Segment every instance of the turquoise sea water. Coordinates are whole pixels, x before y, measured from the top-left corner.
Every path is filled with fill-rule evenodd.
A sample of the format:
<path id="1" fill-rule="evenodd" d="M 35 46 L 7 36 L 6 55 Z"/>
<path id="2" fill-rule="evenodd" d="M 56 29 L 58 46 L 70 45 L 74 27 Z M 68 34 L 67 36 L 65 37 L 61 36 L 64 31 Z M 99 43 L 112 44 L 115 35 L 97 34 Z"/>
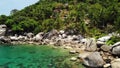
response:
<path id="1" fill-rule="evenodd" d="M 1 45 L 0 48 L 0 68 L 83 68 L 79 63 L 77 64 L 76 62 L 76 64 L 70 61 L 69 60 L 71 56 L 68 52 L 68 51 L 63 49 L 50 47 L 51 46 L 46 46 L 30 45 L 21 45 L 9 46 Z"/>

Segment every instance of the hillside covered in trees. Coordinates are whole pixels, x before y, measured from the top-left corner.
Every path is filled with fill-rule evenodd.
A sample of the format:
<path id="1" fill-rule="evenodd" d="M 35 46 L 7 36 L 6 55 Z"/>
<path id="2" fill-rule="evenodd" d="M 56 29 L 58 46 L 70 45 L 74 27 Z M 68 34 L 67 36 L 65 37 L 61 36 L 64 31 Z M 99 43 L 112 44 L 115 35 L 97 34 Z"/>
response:
<path id="1" fill-rule="evenodd" d="M 120 27 L 119 29 L 120 23 L 120 1 L 118 0 L 40 0 L 40 1 L 21 10 L 14 9 L 12 10 L 10 15 L 9 16 L 1 15 L 0 18 L 0 24 L 6 24 L 8 28 L 12 30 L 13 33 L 17 33 L 32 32 L 37 33 L 41 31 L 45 31 L 45 32 L 49 31 L 53 29 L 62 30 L 62 29 L 67 30 L 72 30 L 76 32 L 74 33 L 80 33 L 84 35 L 88 35 L 91 36 L 95 35 L 99 35 L 102 33 L 116 32 L 120 32 Z"/>

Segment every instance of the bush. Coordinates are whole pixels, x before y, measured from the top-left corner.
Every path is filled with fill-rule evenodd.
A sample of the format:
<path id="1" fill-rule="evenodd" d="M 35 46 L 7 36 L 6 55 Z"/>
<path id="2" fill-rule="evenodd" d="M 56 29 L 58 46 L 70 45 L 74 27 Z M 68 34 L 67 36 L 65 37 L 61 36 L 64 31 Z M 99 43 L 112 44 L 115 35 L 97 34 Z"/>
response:
<path id="1" fill-rule="evenodd" d="M 113 36 L 113 37 L 105 43 L 108 45 L 112 45 L 117 42 L 120 41 L 120 37 Z"/>

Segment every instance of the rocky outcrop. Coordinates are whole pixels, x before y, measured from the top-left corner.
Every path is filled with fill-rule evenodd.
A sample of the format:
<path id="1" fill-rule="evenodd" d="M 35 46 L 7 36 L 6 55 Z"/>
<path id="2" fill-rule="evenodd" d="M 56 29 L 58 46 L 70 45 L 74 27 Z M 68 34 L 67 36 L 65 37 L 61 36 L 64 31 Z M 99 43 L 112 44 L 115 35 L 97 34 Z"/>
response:
<path id="1" fill-rule="evenodd" d="M 115 56 L 119 57 L 120 55 L 120 42 L 118 42 L 111 46 L 108 46 L 105 44 L 107 40 L 108 40 L 113 36 L 111 35 L 105 36 L 100 38 L 96 40 L 94 39 L 96 38 L 84 38 L 82 35 L 78 34 L 74 34 L 74 31 L 67 31 L 67 32 L 63 30 L 60 31 L 54 30 L 47 32 L 48 33 L 41 32 L 35 35 L 32 33 L 27 33 L 23 35 L 19 35 L 15 34 L 14 36 L 4 36 L 5 34 L 6 29 L 3 27 L 4 30 L 1 32 L 0 32 L 1 34 L 0 39 L 0 43 L 4 43 L 21 44 L 31 44 L 44 45 L 42 44 L 47 45 L 53 45 L 58 47 L 58 46 L 63 48 L 66 49 L 70 50 L 69 53 L 71 54 L 75 54 L 73 55 L 79 54 L 78 58 L 74 57 L 70 58 L 71 61 L 75 61 L 77 60 L 78 62 L 78 59 L 82 59 L 82 60 L 84 64 L 85 65 L 89 67 L 96 67 L 96 68 L 100 67 L 104 67 L 106 68 L 111 66 L 113 67 L 118 66 L 118 63 L 120 62 L 113 62 L 114 58 L 115 60 L 116 58 Z"/>

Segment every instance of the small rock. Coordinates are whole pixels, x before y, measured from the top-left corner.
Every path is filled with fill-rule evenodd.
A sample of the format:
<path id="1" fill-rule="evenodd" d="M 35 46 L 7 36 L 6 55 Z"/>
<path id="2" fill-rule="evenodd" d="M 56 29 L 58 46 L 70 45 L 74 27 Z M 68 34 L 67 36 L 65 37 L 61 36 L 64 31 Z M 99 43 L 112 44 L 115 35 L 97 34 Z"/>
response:
<path id="1" fill-rule="evenodd" d="M 69 46 L 65 46 L 64 49 L 71 49 L 73 48 Z"/>
<path id="2" fill-rule="evenodd" d="M 106 64 L 102 67 L 107 68 L 108 68 L 112 65 L 108 63 L 109 64 Z"/>
<path id="3" fill-rule="evenodd" d="M 110 46 L 104 45 L 102 45 L 101 48 L 101 50 L 109 52 L 107 51 L 110 51 Z"/>
<path id="4" fill-rule="evenodd" d="M 62 38 L 67 38 L 67 35 L 66 34 L 62 34 Z"/>
<path id="5" fill-rule="evenodd" d="M 63 30 L 58 31 L 61 33 L 59 34 L 64 34 L 66 32 Z"/>
<path id="6" fill-rule="evenodd" d="M 72 57 L 70 60 L 72 61 L 76 61 L 78 59 L 76 57 Z"/>
<path id="7" fill-rule="evenodd" d="M 73 54 L 77 53 L 76 52 L 76 50 L 72 50 L 68 53 Z"/>

